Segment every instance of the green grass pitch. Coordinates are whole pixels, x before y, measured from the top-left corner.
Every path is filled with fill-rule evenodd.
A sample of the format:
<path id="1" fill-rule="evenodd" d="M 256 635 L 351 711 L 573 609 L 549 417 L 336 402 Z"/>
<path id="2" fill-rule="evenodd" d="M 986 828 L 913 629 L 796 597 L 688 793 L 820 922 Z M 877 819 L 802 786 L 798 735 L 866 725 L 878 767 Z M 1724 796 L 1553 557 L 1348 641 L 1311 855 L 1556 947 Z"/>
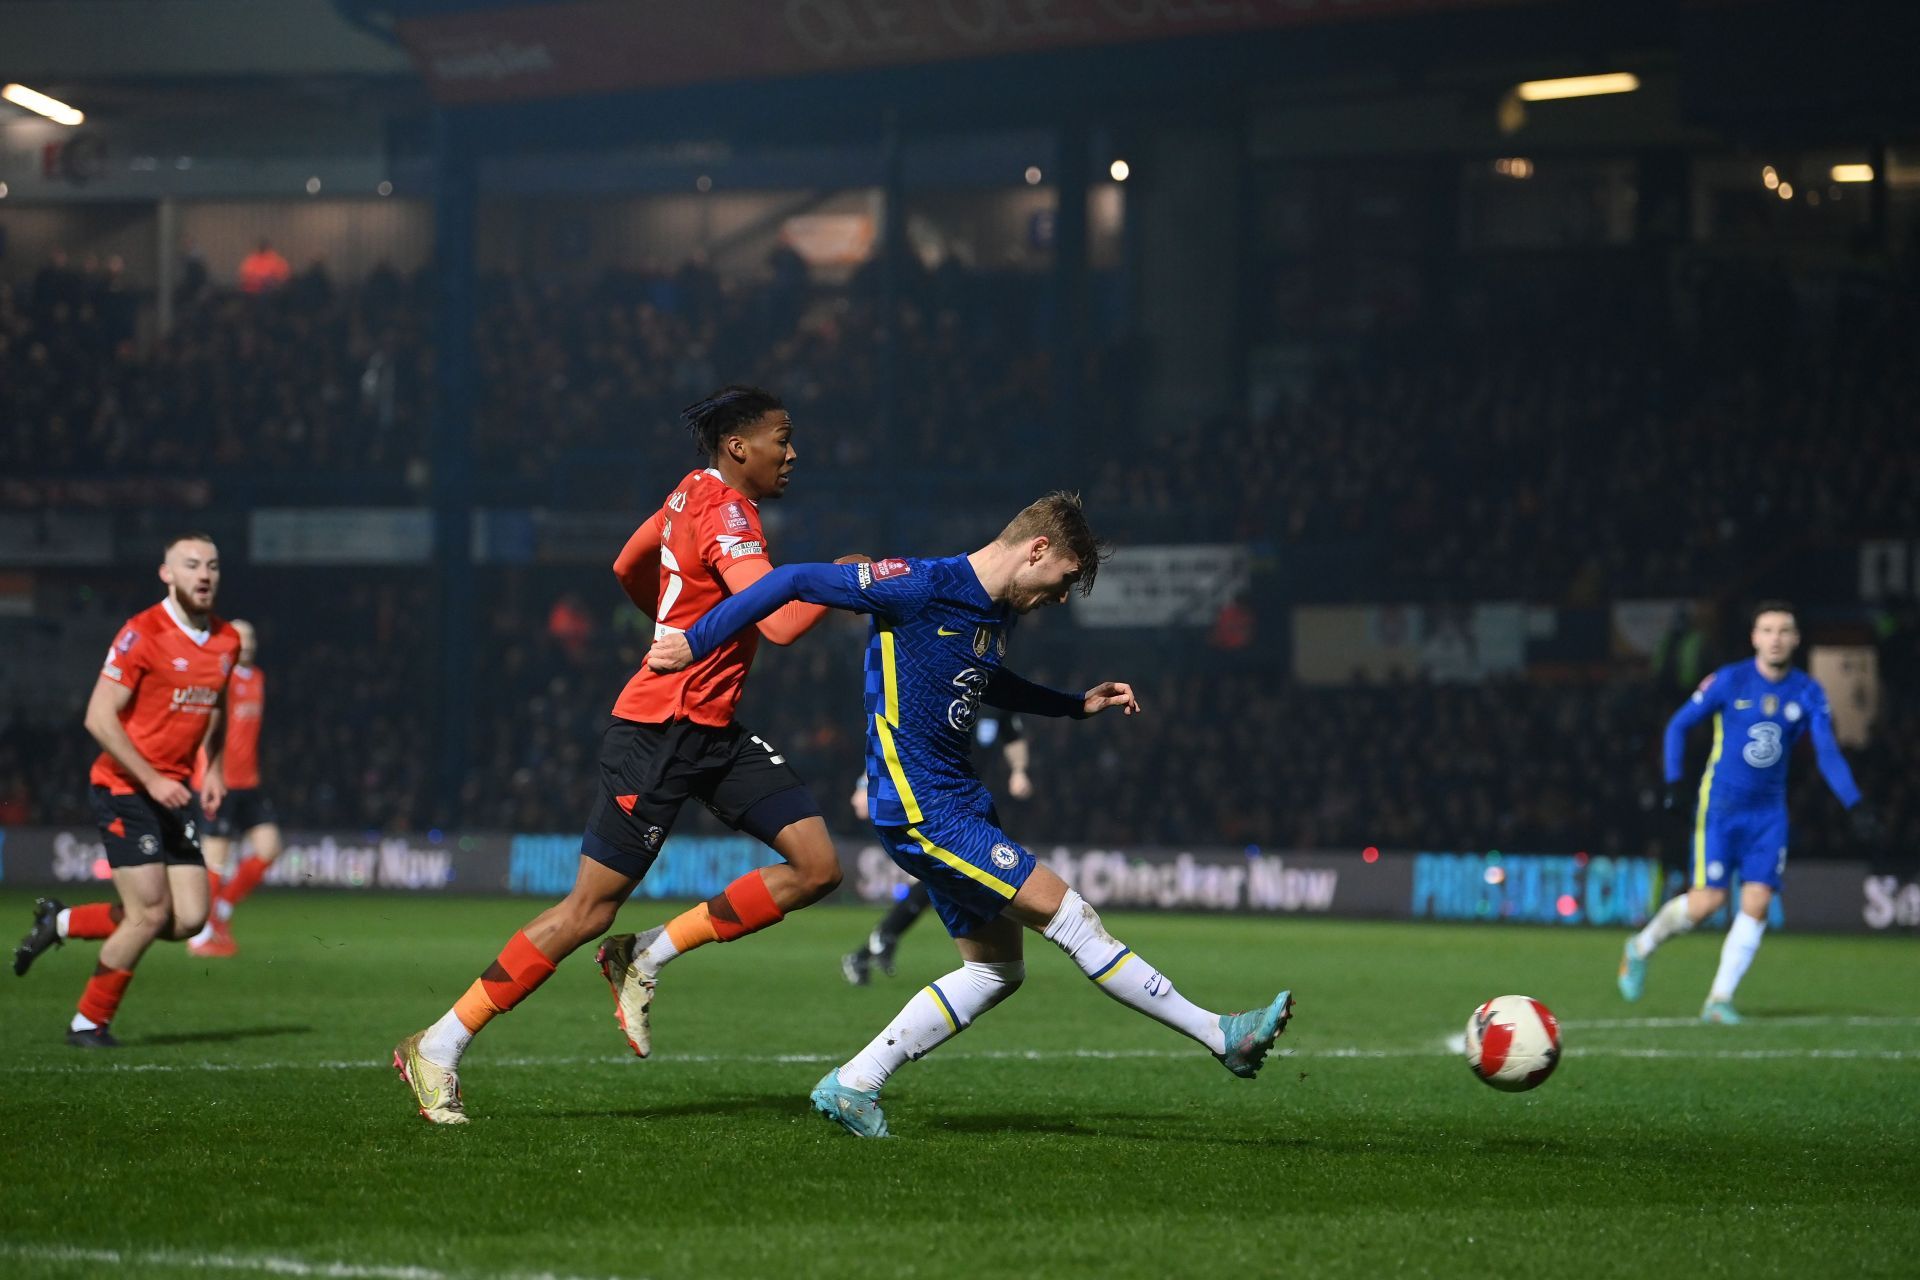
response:
<path id="1" fill-rule="evenodd" d="M 920 984 L 954 966 L 951 948 L 931 920 L 906 939 L 899 977 L 851 990 L 835 961 L 875 918 L 871 910 L 816 908 L 740 945 L 707 948 L 668 970 L 657 1005 L 655 1060 L 628 1057 L 588 949 L 569 959 L 539 995 L 488 1030 L 465 1064 L 470 1127 L 440 1130 L 421 1121 L 387 1064 L 392 1044 L 440 1014 L 538 904 L 526 901 L 265 892 L 241 909 L 238 959 L 202 962 L 169 945 L 150 955 L 115 1026 L 127 1046 L 114 1055 L 69 1050 L 60 1036 L 98 944 L 67 944 L 22 979 L 0 974 L 0 1276 L 274 1274 L 403 1280 L 511 1276 L 1914 1275 L 1920 1238 L 1920 952 L 1910 940 L 1770 936 L 1740 997 L 1747 1025 L 1717 1029 L 1692 1023 L 1716 960 L 1718 936 L 1679 939 L 1653 962 L 1646 1000 L 1629 1008 L 1612 989 L 1617 933 L 1116 914 L 1108 924 L 1203 1005 L 1239 1008 L 1291 985 L 1301 1007 L 1259 1080 L 1236 1081 L 1198 1049 L 1103 997 L 1046 943 L 1033 940 L 1027 988 L 944 1049 L 896 1075 L 886 1097 L 894 1139 L 861 1143 L 809 1113 L 805 1095 L 827 1066 L 851 1055 Z M 1514 990 L 1541 997 L 1566 1023 L 1566 1059 L 1545 1087 L 1514 1097 L 1481 1086 L 1445 1046 L 1480 1000 Z M 26 926 L 31 894 L 0 892 L 6 941 Z M 661 904 L 633 903 L 625 927 L 654 924 Z"/>

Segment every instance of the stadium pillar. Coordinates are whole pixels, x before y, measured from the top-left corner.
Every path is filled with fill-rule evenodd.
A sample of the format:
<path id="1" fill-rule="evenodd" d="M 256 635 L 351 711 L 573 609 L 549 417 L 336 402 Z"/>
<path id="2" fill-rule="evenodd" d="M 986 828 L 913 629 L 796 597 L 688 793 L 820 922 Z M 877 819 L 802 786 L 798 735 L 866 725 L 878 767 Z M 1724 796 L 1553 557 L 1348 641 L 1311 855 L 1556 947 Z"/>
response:
<path id="1" fill-rule="evenodd" d="M 1871 143 L 1870 158 L 1873 175 L 1868 191 L 1869 213 L 1867 237 L 1872 250 L 1876 252 L 1885 252 L 1890 246 L 1888 156 L 1888 145 L 1883 137 Z"/>
<path id="2" fill-rule="evenodd" d="M 1052 280 L 1053 340 L 1053 399 L 1058 444 L 1075 449 L 1087 428 L 1085 375 L 1087 363 L 1088 291 L 1088 218 L 1090 131 L 1085 121 L 1075 120 L 1060 129 L 1054 161 L 1057 199 L 1054 219 Z"/>
<path id="3" fill-rule="evenodd" d="M 431 488 L 434 524 L 434 562 L 437 601 L 439 690 L 437 700 L 439 821 L 451 825 L 462 821 L 471 744 L 475 622 L 474 571 L 471 558 L 472 457 L 471 429 L 476 369 L 474 344 L 475 280 L 476 162 L 470 133 L 459 115 L 443 108 L 436 112 L 434 129 L 436 326 L 435 405 L 430 432 Z"/>
<path id="4" fill-rule="evenodd" d="M 907 234 L 907 208 L 901 133 L 897 109 L 886 109 L 881 146 L 883 200 L 878 291 L 879 394 L 880 438 L 891 439 L 898 424 L 899 316 L 902 284 L 906 275 L 905 255 L 909 252 Z"/>
<path id="5" fill-rule="evenodd" d="M 1242 289 L 1245 144 L 1239 128 L 1219 125 L 1175 125 L 1142 131 L 1140 155 L 1128 184 L 1129 216 L 1138 216 L 1143 249 L 1138 284 L 1138 328 L 1154 355 L 1141 395 L 1144 427 L 1193 429 L 1211 414 L 1238 407 L 1237 392 L 1244 384 L 1245 351 L 1239 335 L 1239 308 L 1231 303 Z"/>
<path id="6" fill-rule="evenodd" d="M 158 336 L 164 338 L 171 332 L 174 322 L 174 308 L 178 274 L 178 205 L 172 197 L 163 197 L 156 207 L 156 323 Z"/>

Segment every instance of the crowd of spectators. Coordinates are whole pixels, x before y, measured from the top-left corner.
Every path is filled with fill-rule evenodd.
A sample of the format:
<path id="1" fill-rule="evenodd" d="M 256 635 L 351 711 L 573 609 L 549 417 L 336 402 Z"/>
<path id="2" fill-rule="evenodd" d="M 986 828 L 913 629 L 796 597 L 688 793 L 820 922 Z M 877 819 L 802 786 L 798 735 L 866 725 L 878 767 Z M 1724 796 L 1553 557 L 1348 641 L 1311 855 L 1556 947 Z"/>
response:
<path id="1" fill-rule="evenodd" d="M 1611 344 L 1560 341 L 1550 329 L 1467 350 L 1457 343 L 1400 345 L 1325 363 L 1267 413 L 1203 424 L 1145 424 L 1138 449 L 1108 459 L 1090 491 L 1100 507 L 1218 536 L 1267 542 L 1298 564 L 1320 552 L 1346 579 L 1294 582 L 1309 598 L 1511 598 L 1583 604 L 1636 595 L 1679 595 L 1724 587 L 1799 547 L 1920 528 L 1920 451 L 1912 447 L 1912 424 L 1920 413 L 1920 368 L 1903 350 L 1920 324 L 1920 308 L 1898 301 L 1809 330 L 1790 342 L 1740 319 L 1745 295 L 1735 295 L 1704 322 L 1700 340 L 1650 344 L 1627 335 Z M 1728 356 L 1741 331 L 1754 335 L 1744 362 Z"/>
<path id="2" fill-rule="evenodd" d="M 1199 422 L 1135 422 L 1103 401 L 1079 471 L 1106 526 L 1121 539 L 1231 537 L 1279 546 L 1301 570 L 1288 587 L 1301 596 L 1512 598 L 1587 604 L 1625 595 L 1685 593 L 1812 542 L 1896 533 L 1920 525 L 1920 452 L 1908 447 L 1909 424 L 1920 411 L 1920 368 L 1898 346 L 1917 327 L 1913 305 L 1896 300 L 1788 330 L 1774 316 L 1791 302 L 1703 285 L 1685 294 L 1689 324 L 1662 323 L 1657 341 L 1623 324 L 1614 340 L 1565 341 L 1548 325 L 1429 341 L 1405 337 L 1316 362 L 1259 414 Z M 474 441 L 480 475 L 521 480 L 535 499 L 619 507 L 679 475 L 691 457 L 674 415 L 724 380 L 776 387 L 793 406 L 808 474 L 884 510 L 891 492 L 874 475 L 1051 476 L 1053 369 L 1042 341 L 1045 289 L 1030 279 L 973 277 L 955 268 L 907 289 L 889 356 L 872 275 L 826 291 L 793 267 L 760 284 L 727 283 L 698 259 L 675 268 L 610 272 L 589 285 L 489 276 L 478 296 Z M 183 301 L 173 331 L 145 346 L 136 340 L 121 272 L 50 264 L 27 290 L 0 294 L 0 468 L 23 474 L 133 472 L 424 477 L 431 447 L 433 281 L 382 270 L 344 290 L 316 262 L 277 289 L 226 294 L 204 287 Z"/>
<path id="3" fill-rule="evenodd" d="M 1894 346 L 1913 318 L 1901 305 L 1845 317 L 1795 341 L 1741 327 L 1727 312 L 1755 304 L 1702 291 L 1685 339 L 1558 342 L 1550 332 L 1356 352 L 1321 362 L 1266 414 L 1175 425 L 1113 421 L 1087 487 L 1098 524 L 1121 540 L 1239 538 L 1277 551 L 1289 600 L 1522 599 L 1579 606 L 1638 594 L 1710 594 L 1798 543 L 1920 528 L 1920 455 L 1905 438 L 1920 403 L 1920 375 Z M 853 500 L 769 514 L 783 557 L 934 548 L 863 545 L 862 476 L 876 508 L 900 503 L 897 472 L 950 473 L 949 493 L 974 496 L 970 474 L 1015 471 L 1045 428 L 1052 383 L 1031 287 L 950 272 L 912 282 L 895 351 L 883 353 L 875 280 L 818 290 L 790 265 L 761 286 L 728 285 L 698 262 L 608 275 L 589 286 L 492 277 L 477 297 L 476 449 L 487 470 L 534 482 L 571 463 L 632 478 L 678 478 L 693 456 L 670 422 L 678 407 L 735 377 L 780 388 L 803 426 L 803 464 Z M 1632 669 L 1547 686 L 1526 680 L 1304 688 L 1248 652 L 1227 670 L 1176 657 L 1145 675 L 1158 713 L 1135 723 L 1034 727 L 1040 801 L 1018 817 L 1033 841 L 1656 850 L 1675 842 L 1656 813 L 1659 728 L 1675 698 Z M 0 470 L 15 474 L 228 472 L 402 474 L 423 455 L 432 402 L 431 281 L 382 272 L 345 289 L 316 264 L 251 293 L 188 292 L 172 333 L 144 346 L 111 266 L 57 263 L 0 305 Z M 477 828 L 562 831 L 579 825 L 595 786 L 595 752 L 608 707 L 645 650 L 646 630 L 599 568 L 490 573 L 475 634 L 474 766 L 458 798 L 436 785 L 437 616 L 426 571 L 249 573 L 227 597 L 258 624 L 275 694 L 266 746 L 276 796 L 292 824 L 417 830 L 454 816 Z M 841 796 L 861 767 L 858 623 L 837 619 L 821 637 L 766 654 L 742 712 L 812 777 L 837 826 L 850 825 Z M 76 724 L 0 715 L 0 819 L 83 822 L 87 743 Z M 1900 808 L 1899 781 L 1920 774 L 1901 744 L 1920 740 L 1919 679 L 1908 667 L 1859 766 L 1901 840 L 1920 838 L 1920 812 Z M 1799 798 L 1797 847 L 1842 848 L 1833 802 L 1814 793 Z M 879 430 L 887 379 L 900 413 Z M 127 586 L 127 613 L 144 606 L 150 588 Z M 1317 563 L 1354 570 L 1344 579 L 1311 576 Z"/>

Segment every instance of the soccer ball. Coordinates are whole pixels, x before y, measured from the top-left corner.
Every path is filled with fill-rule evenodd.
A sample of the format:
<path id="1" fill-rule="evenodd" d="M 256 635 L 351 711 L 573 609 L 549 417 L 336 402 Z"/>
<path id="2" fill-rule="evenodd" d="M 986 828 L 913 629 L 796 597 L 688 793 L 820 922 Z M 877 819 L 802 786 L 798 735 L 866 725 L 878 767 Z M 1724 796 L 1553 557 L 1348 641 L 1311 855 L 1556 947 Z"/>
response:
<path id="1" fill-rule="evenodd" d="M 1561 1051 L 1559 1024 L 1550 1010 L 1538 1000 L 1523 995 L 1504 995 L 1488 1001 L 1474 1011 L 1467 1026 L 1464 1046 L 1467 1063 L 1477 1078 L 1494 1088 L 1510 1092 L 1529 1091 L 1545 1081 L 1557 1066 Z"/>

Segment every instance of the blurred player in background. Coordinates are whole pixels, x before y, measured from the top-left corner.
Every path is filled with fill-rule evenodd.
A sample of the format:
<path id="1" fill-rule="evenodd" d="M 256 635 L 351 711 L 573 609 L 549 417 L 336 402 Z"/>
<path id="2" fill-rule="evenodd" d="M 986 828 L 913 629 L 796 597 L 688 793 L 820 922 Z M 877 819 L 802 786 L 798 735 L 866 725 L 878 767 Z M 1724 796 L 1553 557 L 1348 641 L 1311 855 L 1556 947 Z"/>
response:
<path id="1" fill-rule="evenodd" d="M 874 964 L 891 978 L 895 970 L 895 956 L 900 938 L 925 912 L 932 902 L 925 887 L 917 881 L 901 887 L 895 901 L 863 945 L 842 957 L 841 970 L 848 983 L 858 986 L 868 985 Z M 1034 795 L 1030 774 L 1030 747 L 1019 715 L 989 709 L 981 714 L 973 734 L 976 744 L 983 749 L 999 745 L 1008 770 L 1007 790 L 1010 797 L 1023 803 Z M 856 784 L 850 803 L 858 820 L 869 821 L 868 780 L 863 772 Z"/>
<path id="2" fill-rule="evenodd" d="M 634 1053 L 650 1053 L 650 1008 L 659 971 L 675 957 L 707 943 L 732 941 L 767 927 L 831 892 L 841 880 L 837 856 L 816 802 L 780 752 L 733 719 L 760 636 L 783 646 L 799 638 L 826 614 L 823 606 L 793 604 L 684 672 L 665 676 L 642 665 L 616 700 L 600 753 L 600 792 L 587 819 L 575 885 L 567 897 L 514 934 L 496 959 L 441 1019 L 397 1045 L 393 1061 L 426 1119 L 443 1125 L 468 1122 L 456 1068 L 473 1038 L 492 1018 L 513 1008 L 547 980 L 561 959 L 606 930 L 654 861 L 686 800 L 699 799 L 724 823 L 769 845 L 784 861 L 743 875 L 710 899 L 644 934 L 606 937 L 596 958 L 615 993 L 616 1016 Z M 784 495 L 795 460 L 791 417 L 778 399 L 759 389 L 731 386 L 684 411 L 706 465 L 682 479 L 616 558 L 615 573 L 634 604 L 654 620 L 656 636 L 678 632 L 732 592 L 743 590 L 771 570 L 757 503 Z"/>
<path id="3" fill-rule="evenodd" d="M 159 574 L 168 591 L 162 601 L 127 620 L 116 635 L 89 700 L 84 724 L 102 749 L 90 772 L 91 802 L 120 904 L 92 903 L 69 908 L 51 898 L 37 901 L 33 928 L 14 953 L 15 973 L 24 974 L 38 955 L 67 939 L 104 939 L 99 958 L 66 1034 L 70 1046 L 109 1049 L 119 1045 L 109 1028 L 141 957 L 156 939 L 184 941 L 202 927 L 208 910 L 208 884 L 199 841 L 204 814 L 219 814 L 224 796 L 222 703 L 241 643 L 233 628 L 211 612 L 221 576 L 217 548 L 205 534 L 187 534 L 168 542 Z M 203 745 L 209 758 L 198 798 L 187 783 Z"/>
<path id="4" fill-rule="evenodd" d="M 1665 809 L 1680 813 L 1685 735 L 1698 722 L 1713 716 L 1713 746 L 1698 788 L 1691 844 L 1692 878 L 1689 890 L 1666 903 L 1641 931 L 1627 940 L 1619 966 L 1618 985 L 1625 1000 L 1637 1001 L 1643 991 L 1647 959 L 1665 940 L 1692 929 L 1726 903 L 1733 872 L 1742 880 L 1739 908 L 1723 944 L 1720 961 L 1701 1015 L 1708 1023 L 1739 1023 L 1732 999 L 1763 938 L 1773 897 L 1781 887 L 1788 852 L 1788 756 L 1798 739 L 1810 732 L 1822 778 L 1852 816 L 1856 832 L 1869 838 L 1876 827 L 1836 741 L 1826 692 L 1811 676 L 1790 666 L 1800 638 L 1792 604 L 1770 600 L 1757 608 L 1750 634 L 1756 657 L 1720 668 L 1709 676 L 1671 718 L 1665 730 Z"/>
<path id="5" fill-rule="evenodd" d="M 1107 932 L 1094 908 L 1003 831 L 992 799 L 972 768 L 969 746 L 980 703 L 1036 715 L 1085 718 L 1113 707 L 1131 716 L 1141 709 L 1130 685 L 1106 681 L 1076 695 L 1028 683 L 1001 665 L 1016 616 L 1090 589 L 1104 549 L 1088 527 L 1078 495 L 1054 492 L 1023 510 L 992 542 L 971 555 L 927 560 L 890 559 L 856 566 L 796 565 L 777 570 L 753 587 L 717 605 L 688 632 L 657 636 L 647 661 L 659 670 L 678 671 L 724 645 L 735 631 L 799 599 L 871 614 L 866 690 L 872 821 L 898 866 L 923 882 L 957 946 L 964 965 L 923 988 L 862 1052 L 821 1079 L 810 1098 L 818 1111 L 860 1137 L 888 1135 L 879 1092 L 895 1069 L 932 1051 L 1017 990 L 1024 979 L 1023 927 L 1038 932 L 1065 952 L 1109 996 L 1199 1042 L 1236 1076 L 1253 1077 L 1292 1013 L 1291 995 L 1283 990 L 1266 1008 L 1221 1016 L 1190 1003 L 1164 976 Z"/>
<path id="6" fill-rule="evenodd" d="M 205 957 L 231 957 L 237 949 L 228 927 L 235 908 L 247 898 L 282 851 L 283 842 L 274 807 L 260 786 L 258 745 L 264 716 L 265 677 L 256 665 L 257 633 L 249 622 L 237 618 L 230 623 L 240 640 L 239 656 L 227 692 L 224 770 L 228 793 L 217 815 L 210 815 L 202 842 L 213 905 L 207 923 L 189 943 L 191 953 Z M 236 838 L 250 850 L 235 870 L 229 865 Z M 195 787 L 200 787 L 208 759 L 203 751 L 196 766 Z"/>

